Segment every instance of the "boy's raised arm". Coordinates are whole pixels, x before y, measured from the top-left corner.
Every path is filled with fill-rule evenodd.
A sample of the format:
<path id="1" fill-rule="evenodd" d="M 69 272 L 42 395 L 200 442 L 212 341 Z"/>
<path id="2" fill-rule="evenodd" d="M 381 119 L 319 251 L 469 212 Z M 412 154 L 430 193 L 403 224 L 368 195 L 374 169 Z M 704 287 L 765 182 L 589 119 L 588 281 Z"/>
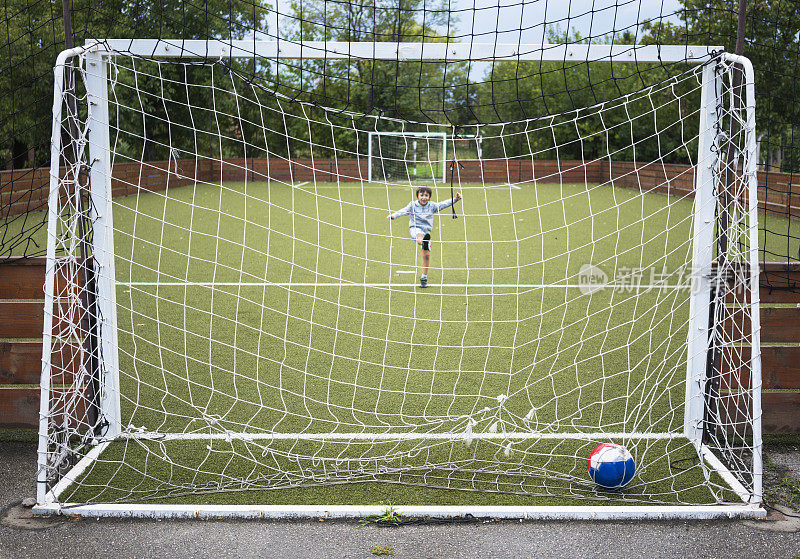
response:
<path id="1" fill-rule="evenodd" d="M 387 219 L 392 220 L 403 215 L 406 215 L 410 213 L 413 202 L 409 202 L 405 207 L 387 216 Z"/>
<path id="2" fill-rule="evenodd" d="M 452 205 L 456 202 L 462 199 L 462 195 L 460 193 L 456 193 L 454 197 L 448 200 L 443 201 L 436 204 L 435 209 L 436 207 L 436 213 Z"/>

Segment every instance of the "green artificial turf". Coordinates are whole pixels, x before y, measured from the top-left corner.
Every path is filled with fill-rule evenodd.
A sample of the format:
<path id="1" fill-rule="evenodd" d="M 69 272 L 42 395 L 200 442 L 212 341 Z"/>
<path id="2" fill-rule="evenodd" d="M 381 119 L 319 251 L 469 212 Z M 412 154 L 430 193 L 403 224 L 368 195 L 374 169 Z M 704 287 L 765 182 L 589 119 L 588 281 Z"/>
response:
<path id="1" fill-rule="evenodd" d="M 447 208 L 435 221 L 429 289 L 416 288 L 421 254 L 408 235 L 407 217 L 389 223 L 385 216 L 413 199 L 410 188 L 323 183 L 294 186 L 254 182 L 188 186 L 114 199 L 118 342 L 123 426 L 128 433 L 402 433 L 563 432 L 563 439 L 473 441 L 420 439 L 401 442 L 188 440 L 113 442 L 61 500 L 85 502 L 155 499 L 161 502 L 271 503 L 558 504 L 581 502 L 717 502 L 731 496 L 720 489 L 721 481 L 691 460 L 697 455 L 686 440 L 620 440 L 633 451 L 639 468 L 633 482 L 624 492 L 599 493 L 586 474 L 586 457 L 603 435 L 587 442 L 570 438 L 570 432 L 678 433 L 682 432 L 688 308 L 687 267 L 691 262 L 692 201 L 609 186 L 544 184 L 482 188 L 464 184 L 455 220 Z M 594 265 L 617 285 L 590 292 L 579 287 L 581 267 Z M 636 289 L 637 276 L 643 285 L 660 280 L 683 289 Z"/>
<path id="2" fill-rule="evenodd" d="M 465 189 L 460 221 L 440 218 L 429 290 L 415 288 L 416 274 L 395 274 L 398 268 L 413 269 L 419 252 L 407 238 L 407 223 L 387 224 L 387 208 L 402 207 L 410 192 L 376 188 L 341 190 L 320 184 L 314 192 L 255 183 L 227 185 L 224 191 L 210 185 L 122 200 L 115 209 L 117 280 L 135 283 L 118 289 L 118 324 L 123 391 L 124 423 L 172 433 L 205 427 L 209 414 L 230 430 L 319 431 L 408 430 L 413 426 L 444 429 L 487 406 L 497 408 L 499 395 L 510 396 L 502 411 L 518 421 L 535 406 L 540 427 L 562 422 L 566 428 L 636 431 L 641 424 L 662 432 L 681 424 L 683 412 L 674 405 L 681 400 L 688 290 L 607 290 L 585 295 L 576 287 L 537 287 L 558 282 L 576 284 L 581 264 L 596 262 L 611 277 L 655 257 L 654 266 L 678 270 L 688 256 L 688 202 L 664 208 L 665 197 L 636 196 L 633 192 L 571 185 L 545 185 L 535 189 Z M 346 286 L 338 283 L 390 283 L 391 287 Z M 490 288 L 489 284 L 537 286 Z"/>
<path id="3" fill-rule="evenodd" d="M 558 440 L 531 440 L 514 442 L 510 454 L 503 451 L 504 442 L 472 441 L 441 442 L 433 446 L 421 446 L 416 443 L 362 443 L 345 449 L 343 443 L 279 441 L 117 441 L 110 444 L 80 480 L 61 495 L 61 502 L 146 502 L 164 504 L 273 504 L 287 505 L 338 504 L 469 505 L 661 504 L 736 502 L 737 498 L 713 471 L 707 483 L 692 446 L 686 439 L 639 441 L 623 441 L 637 458 L 637 473 L 630 485 L 618 490 L 602 490 L 588 478 L 585 457 L 597 443 L 566 438 Z M 324 483 L 320 465 L 324 459 L 336 462 L 335 467 L 328 463 Z"/>

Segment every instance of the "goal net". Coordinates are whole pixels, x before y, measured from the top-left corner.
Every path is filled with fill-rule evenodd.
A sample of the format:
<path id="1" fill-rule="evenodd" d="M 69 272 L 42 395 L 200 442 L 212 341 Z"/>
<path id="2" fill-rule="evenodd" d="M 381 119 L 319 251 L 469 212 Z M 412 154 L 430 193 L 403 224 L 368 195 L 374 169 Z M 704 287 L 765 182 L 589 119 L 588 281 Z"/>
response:
<path id="1" fill-rule="evenodd" d="M 67 510 L 81 514 L 222 514 L 211 503 L 238 505 L 240 514 L 363 514 L 386 504 L 428 506 L 424 514 L 567 516 L 758 515 L 761 488 L 754 108 L 750 67 L 746 59 L 720 55 L 632 92 L 563 114 L 455 129 L 453 185 L 463 196 L 454 209 L 434 215 L 427 289 L 418 288 L 424 253 L 412 240 L 406 216 L 389 222 L 385 217 L 414 201 L 413 171 L 435 180 L 431 204 L 451 200 L 450 184 L 440 182 L 450 124 L 410 123 L 310 104 L 265 88 L 229 56 L 183 57 L 126 41 L 124 50 L 104 45 L 63 54 L 57 67 L 49 223 L 38 511 Z M 600 488 L 587 474 L 587 458 L 598 443 L 625 445 L 635 459 L 635 476 L 621 490 Z M 426 128 L 425 135 L 373 132 L 413 126 Z M 64 66 L 67 54 L 75 55 L 75 73 Z"/>

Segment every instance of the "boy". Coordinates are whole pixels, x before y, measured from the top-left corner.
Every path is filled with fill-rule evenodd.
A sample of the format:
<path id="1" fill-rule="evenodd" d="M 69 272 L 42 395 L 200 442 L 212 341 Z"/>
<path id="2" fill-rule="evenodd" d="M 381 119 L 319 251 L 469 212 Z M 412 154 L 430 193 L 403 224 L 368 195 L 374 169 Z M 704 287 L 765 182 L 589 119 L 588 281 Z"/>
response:
<path id="1" fill-rule="evenodd" d="M 430 259 L 430 234 L 433 224 L 433 214 L 451 206 L 462 198 L 461 193 L 456 193 L 454 198 L 438 203 L 430 201 L 432 190 L 427 186 L 419 186 L 416 191 L 417 200 L 411 202 L 402 209 L 387 216 L 388 220 L 393 220 L 403 215 L 410 215 L 409 222 L 409 230 L 411 237 L 421 246 L 423 255 L 422 274 L 420 278 L 420 288 L 427 288 L 427 275 Z"/>

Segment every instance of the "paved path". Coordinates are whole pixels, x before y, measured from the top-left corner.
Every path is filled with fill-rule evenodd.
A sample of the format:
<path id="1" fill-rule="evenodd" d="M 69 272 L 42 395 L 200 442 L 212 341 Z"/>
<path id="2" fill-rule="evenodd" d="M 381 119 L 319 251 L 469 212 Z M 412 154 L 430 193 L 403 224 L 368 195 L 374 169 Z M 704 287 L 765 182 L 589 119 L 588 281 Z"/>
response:
<path id="1" fill-rule="evenodd" d="M 0 442 L 0 471 L 4 477 L 0 487 L 0 558 L 16 558 L 165 557 L 176 559 L 185 557 L 332 558 L 374 558 L 370 548 L 381 545 L 392 547 L 396 559 L 503 558 L 558 558 L 645 557 L 716 558 L 727 559 L 780 558 L 795 559 L 800 557 L 800 522 L 793 524 L 787 521 L 638 522 L 520 522 L 506 521 L 467 525 L 433 525 L 396 528 L 357 527 L 357 522 L 235 521 L 72 520 L 59 517 L 47 519 L 32 518 L 20 501 L 34 494 L 35 451 L 32 442 Z"/>

